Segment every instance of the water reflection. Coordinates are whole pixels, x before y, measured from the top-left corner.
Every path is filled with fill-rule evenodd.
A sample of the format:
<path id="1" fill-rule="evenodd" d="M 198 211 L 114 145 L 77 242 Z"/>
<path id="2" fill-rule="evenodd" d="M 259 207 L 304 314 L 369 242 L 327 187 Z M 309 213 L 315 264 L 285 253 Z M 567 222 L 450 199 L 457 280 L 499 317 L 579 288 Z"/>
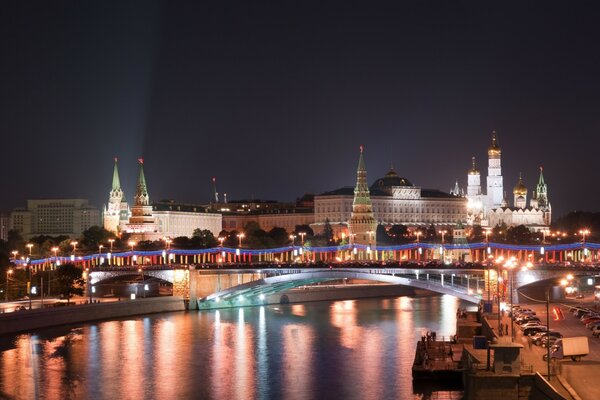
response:
<path id="1" fill-rule="evenodd" d="M 414 299 L 405 297 L 309 303 L 300 305 L 254 307 L 195 313 L 173 313 L 89 324 L 76 328 L 59 328 L 43 330 L 33 335 L 21 335 L 0 338 L 0 398 L 95 399 L 132 398 L 159 399 L 182 398 L 239 399 L 307 399 L 328 397 L 350 399 L 413 398 L 411 370 L 416 340 L 427 330 L 436 331 L 439 336 L 454 334 L 456 309 L 461 304 L 455 298 L 444 296 Z"/>

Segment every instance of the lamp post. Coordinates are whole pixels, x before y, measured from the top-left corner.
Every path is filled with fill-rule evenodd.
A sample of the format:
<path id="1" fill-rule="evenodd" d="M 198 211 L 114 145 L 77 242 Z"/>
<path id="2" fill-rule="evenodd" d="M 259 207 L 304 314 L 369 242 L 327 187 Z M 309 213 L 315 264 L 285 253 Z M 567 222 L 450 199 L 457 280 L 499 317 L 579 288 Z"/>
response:
<path id="1" fill-rule="evenodd" d="M 289 237 L 292 242 L 292 248 L 294 248 L 295 241 L 296 235 L 291 234 Z"/>
<path id="2" fill-rule="evenodd" d="M 128 244 L 131 248 L 131 265 L 133 265 L 134 257 L 135 256 L 134 251 L 134 247 L 136 243 L 135 241 L 131 240 L 128 243 Z"/>
<path id="3" fill-rule="evenodd" d="M 113 238 L 109 239 L 108 240 L 108 241 L 110 245 L 110 251 L 112 254 L 113 250 L 113 246 L 115 239 L 111 239 Z"/>
<path id="4" fill-rule="evenodd" d="M 29 243 L 25 246 L 28 247 L 29 251 L 29 255 L 31 258 L 32 254 L 32 250 L 33 244 L 31 243 Z"/>
<path id="5" fill-rule="evenodd" d="M 9 281 L 9 277 L 13 272 L 13 270 L 9 268 L 6 273 L 6 282 L 5 297 L 5 301 L 8 302 Z"/>
<path id="6" fill-rule="evenodd" d="M 145 299 L 145 291 L 144 276 L 143 269 L 141 266 L 138 270 L 138 273 L 139 271 L 141 275 L 142 289 L 142 294 Z"/>
<path id="7" fill-rule="evenodd" d="M 223 247 L 223 243 L 225 239 L 224 237 L 218 237 L 218 241 L 220 242 L 220 247 Z"/>
<path id="8" fill-rule="evenodd" d="M 241 249 L 242 245 L 242 240 L 245 236 L 245 234 L 243 233 L 239 233 L 238 235 L 237 233 L 238 240 L 239 238 L 239 246 Z"/>
<path id="9" fill-rule="evenodd" d="M 419 243 L 420 239 L 420 237 L 422 234 L 422 232 L 420 231 L 416 231 L 415 234 L 417 238 L 416 242 Z"/>
<path id="10" fill-rule="evenodd" d="M 73 247 L 73 255 L 77 254 L 76 253 L 76 247 L 78 243 L 77 241 L 73 241 L 70 243 Z"/>
<path id="11" fill-rule="evenodd" d="M 304 238 L 306 234 L 306 232 L 299 232 L 298 234 L 300 235 L 301 239 L 301 245 L 304 246 Z"/>

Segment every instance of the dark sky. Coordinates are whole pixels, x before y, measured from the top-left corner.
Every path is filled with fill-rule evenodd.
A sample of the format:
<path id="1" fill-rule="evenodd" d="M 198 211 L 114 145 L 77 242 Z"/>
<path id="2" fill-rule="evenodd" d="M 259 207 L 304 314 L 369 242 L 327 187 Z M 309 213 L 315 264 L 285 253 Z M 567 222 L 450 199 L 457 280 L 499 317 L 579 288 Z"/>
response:
<path id="1" fill-rule="evenodd" d="M 0 129 L 3 140 L 0 168 L 3 176 L 0 210 L 8 211 L 34 197 L 85 197 L 98 206 L 105 202 L 110 188 L 113 156 L 119 156 L 122 182 L 127 196 L 132 198 L 137 171 L 136 159 L 143 155 L 151 199 L 207 202 L 211 195 L 211 176 L 217 176 L 219 192 L 227 192 L 230 199 L 251 197 L 292 200 L 306 192 L 318 193 L 354 183 L 359 144 L 364 144 L 370 182 L 384 174 L 392 161 L 398 173 L 421 187 L 449 190 L 457 177 L 464 187 L 471 157 L 476 155 L 484 178 L 487 166 L 486 152 L 492 130 L 497 130 L 502 149 L 504 183 L 511 198 L 520 170 L 531 193 L 538 178 L 538 166 L 543 164 L 555 217 L 574 209 L 600 211 L 600 176 L 597 156 L 600 140 L 600 8 L 597 1 L 494 2 L 472 1 L 343 2 L 277 1 L 270 2 L 232 1 L 39 1 L 7 0 L 0 3 Z"/>

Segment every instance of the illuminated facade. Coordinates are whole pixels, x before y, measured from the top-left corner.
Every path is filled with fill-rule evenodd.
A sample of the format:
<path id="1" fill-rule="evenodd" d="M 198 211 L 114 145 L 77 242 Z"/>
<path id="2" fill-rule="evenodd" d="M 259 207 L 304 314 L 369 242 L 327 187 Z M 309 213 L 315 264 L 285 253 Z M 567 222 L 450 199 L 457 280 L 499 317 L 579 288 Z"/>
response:
<path id="1" fill-rule="evenodd" d="M 433 189 L 423 189 L 414 185 L 408 179 L 401 177 L 391 168 L 385 176 L 376 180 L 369 188 L 369 194 L 374 221 L 378 224 L 387 225 L 402 224 L 413 228 L 433 225 L 437 227 L 450 227 L 467 220 L 467 198 Z M 348 223 L 351 219 L 356 188 L 344 187 L 339 189 L 318 195 L 314 198 L 315 222 L 311 226 L 316 234 L 321 231 L 328 220 L 337 236 L 348 235 Z"/>
<path id="2" fill-rule="evenodd" d="M 27 200 L 27 208 L 15 209 L 11 214 L 11 229 L 17 230 L 26 239 L 40 235 L 56 236 L 63 235 L 75 238 L 80 236 L 83 232 L 92 226 L 100 224 L 100 211 L 89 204 L 88 200 L 84 199 L 42 199 L 40 200 Z"/>
<path id="3" fill-rule="evenodd" d="M 367 179 L 367 173 L 363 156 L 363 148 L 361 145 L 357 173 L 357 180 L 354 192 L 354 197 L 352 207 L 352 212 L 348 224 L 348 232 L 352 243 L 363 244 L 374 246 L 376 243 L 376 234 L 377 222 L 374 218 Z"/>
<path id="4" fill-rule="evenodd" d="M 110 190 L 108 204 L 104 206 L 103 213 L 103 225 L 106 230 L 116 233 L 119 231 L 119 226 L 126 223 L 128 221 L 130 214 L 129 205 L 125 199 L 123 191 L 121 188 L 118 167 L 118 161 L 115 157 L 111 192 Z"/>
<path id="5" fill-rule="evenodd" d="M 525 225 L 531 230 L 536 231 L 547 229 L 551 222 L 551 207 L 548 197 L 548 191 L 541 168 L 539 180 L 536 190 L 531 198 L 529 208 L 527 204 L 528 191 L 521 176 L 513 190 L 513 204 L 511 208 L 503 192 L 503 180 L 501 170 L 501 152 L 495 131 L 493 133 L 492 142 L 488 149 L 488 161 L 487 194 L 482 194 L 480 174 L 476 167 L 475 158 L 472 159 L 472 168 L 467 171 L 467 222 L 471 225 L 477 224 L 483 226 L 494 227 L 503 223 L 509 226 Z"/>

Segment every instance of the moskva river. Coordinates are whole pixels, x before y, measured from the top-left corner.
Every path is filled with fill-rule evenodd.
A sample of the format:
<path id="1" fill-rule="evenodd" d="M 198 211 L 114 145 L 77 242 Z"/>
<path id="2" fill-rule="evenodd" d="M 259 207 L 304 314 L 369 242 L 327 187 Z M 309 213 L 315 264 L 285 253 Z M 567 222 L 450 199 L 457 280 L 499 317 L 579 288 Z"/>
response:
<path id="1" fill-rule="evenodd" d="M 430 393 L 443 388 L 427 383 L 413 387 L 411 372 L 416 342 L 428 330 L 436 332 L 438 338 L 455 334 L 456 308 L 470 305 L 449 296 L 418 298 L 402 297 L 323 302 L 196 312 L 168 313 L 43 330 L 34 333 L 0 337 L 0 398 L 21 399 L 329 399 L 402 399 L 455 397 L 457 393 Z"/>

